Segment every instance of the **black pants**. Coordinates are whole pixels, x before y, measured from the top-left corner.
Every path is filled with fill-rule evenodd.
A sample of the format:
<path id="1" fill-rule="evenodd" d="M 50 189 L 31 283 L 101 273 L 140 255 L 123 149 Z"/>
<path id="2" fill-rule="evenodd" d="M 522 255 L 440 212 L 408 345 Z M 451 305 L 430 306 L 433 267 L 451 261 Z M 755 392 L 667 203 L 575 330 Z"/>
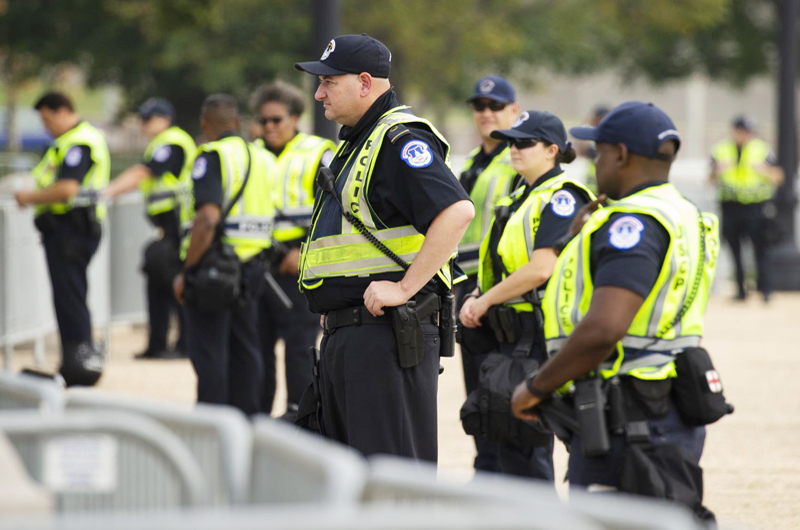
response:
<path id="1" fill-rule="evenodd" d="M 262 270 L 260 266 L 248 263 L 244 265 L 243 272 L 250 288 L 251 296 L 227 309 L 216 312 L 204 312 L 189 304 L 185 307 L 188 335 L 188 354 L 198 378 L 197 395 L 198 402 L 233 405 L 247 414 L 254 414 L 260 410 L 263 370 L 259 348 L 258 325 L 258 297 L 261 287 L 259 280 Z"/>
<path id="2" fill-rule="evenodd" d="M 280 304 L 274 294 L 265 288 L 259 303 L 259 328 L 264 368 L 265 372 L 262 411 L 269 414 L 272 409 L 276 387 L 276 371 L 275 346 L 279 338 L 284 338 L 286 381 L 289 406 L 298 404 L 303 393 L 312 380 L 313 358 L 309 350 L 316 345 L 318 335 L 321 330 L 319 323 L 319 316 L 309 311 L 307 301 L 298 288 L 298 277 L 294 275 L 278 275 L 274 278 L 293 303 L 293 309 L 287 312 Z"/>
<path id="3" fill-rule="evenodd" d="M 322 341 L 320 369 L 323 421 L 327 436 L 354 448 L 365 455 L 382 454 L 395 455 L 436 462 L 438 454 L 437 439 L 437 399 L 439 356 L 438 328 L 432 324 L 423 324 L 425 335 L 425 353 L 421 364 L 409 369 L 402 369 L 399 364 L 394 332 L 388 323 L 345 327 L 335 330 L 333 334 L 324 336 Z"/>
<path id="4" fill-rule="evenodd" d="M 461 355 L 466 392 L 468 396 L 477 388 L 480 366 L 487 355 L 471 351 L 469 342 L 465 341 L 461 345 Z M 474 468 L 478 470 L 500 472 L 500 465 L 497 444 L 488 441 L 485 436 L 474 436 L 477 453 L 474 463 Z M 464 297 L 469 293 L 473 292 L 477 285 L 477 278 L 471 277 L 459 286 L 457 315 L 459 314 L 464 302 Z"/>
<path id="5" fill-rule="evenodd" d="M 147 286 L 146 290 L 148 307 L 149 323 L 148 350 L 154 352 L 168 350 L 167 340 L 171 314 L 177 314 L 179 327 L 179 336 L 174 349 L 186 351 L 185 317 L 183 308 L 174 297 L 172 286 L 159 281 L 147 278 Z M 173 245 L 176 250 L 180 248 L 181 241 L 178 211 L 173 210 L 149 217 L 150 222 L 163 231 L 163 237 Z"/>
<path id="6" fill-rule="evenodd" d="M 147 284 L 147 295 L 149 322 L 148 351 L 158 352 L 168 349 L 167 340 L 171 315 L 175 313 L 178 317 L 180 335 L 174 349 L 184 351 L 186 348 L 185 317 L 183 308 L 177 301 L 172 290 L 167 290 L 157 282 L 153 282 L 148 279 Z"/>
<path id="7" fill-rule="evenodd" d="M 754 247 L 757 272 L 757 289 L 766 295 L 772 291 L 768 250 L 769 248 L 767 236 L 765 232 L 766 220 L 763 213 L 764 203 L 744 204 L 732 202 L 722 202 L 722 234 L 731 249 L 735 263 L 737 288 L 740 297 L 745 296 L 744 267 L 742 257 L 741 244 L 745 239 L 749 239 Z"/>
<path id="8" fill-rule="evenodd" d="M 68 351 L 71 347 L 92 342 L 92 329 L 90 313 L 87 303 L 87 268 L 100 243 L 100 237 L 92 237 L 86 228 L 75 223 L 67 216 L 56 216 L 57 221 L 52 230 L 42 236 L 51 283 L 56 318 L 63 352 Z"/>

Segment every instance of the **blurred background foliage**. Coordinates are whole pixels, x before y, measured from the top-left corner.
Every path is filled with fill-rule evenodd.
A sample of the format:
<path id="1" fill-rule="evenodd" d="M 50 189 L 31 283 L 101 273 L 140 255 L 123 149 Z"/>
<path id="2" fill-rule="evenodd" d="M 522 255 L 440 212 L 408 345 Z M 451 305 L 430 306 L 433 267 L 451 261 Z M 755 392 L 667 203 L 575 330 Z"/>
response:
<path id="1" fill-rule="evenodd" d="M 393 82 L 403 97 L 439 112 L 466 97 L 476 76 L 489 72 L 504 73 L 522 86 L 535 86 L 537 75 L 543 71 L 579 75 L 613 68 L 626 78 L 665 83 L 699 73 L 740 86 L 754 76 L 772 72 L 776 66 L 776 0 L 367 0 L 341 0 L 342 33 L 365 32 L 385 42 L 393 53 Z M 0 0 L 0 66 L 7 104 L 14 104 L 17 87 L 65 64 L 80 66 L 90 85 L 113 84 L 122 88 L 126 111 L 153 94 L 175 101 L 179 121 L 192 124 L 204 95 L 218 90 L 232 93 L 245 103 L 254 86 L 276 77 L 305 82 L 291 64 L 318 56 L 321 50 L 311 50 L 313 0 Z"/>

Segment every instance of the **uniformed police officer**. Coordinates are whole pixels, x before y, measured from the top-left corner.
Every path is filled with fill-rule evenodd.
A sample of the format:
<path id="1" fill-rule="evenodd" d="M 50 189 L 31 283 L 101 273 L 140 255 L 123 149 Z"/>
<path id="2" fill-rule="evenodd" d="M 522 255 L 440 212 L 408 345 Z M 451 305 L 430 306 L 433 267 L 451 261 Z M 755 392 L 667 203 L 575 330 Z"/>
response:
<path id="1" fill-rule="evenodd" d="M 185 259 L 185 270 L 175 278 L 175 296 L 182 304 L 186 279 L 205 266 L 204 259 L 212 246 L 220 219 L 247 179 L 244 190 L 225 220 L 223 242 L 231 245 L 242 264 L 242 286 L 245 292 L 243 297 L 229 306 L 216 309 L 204 308 L 210 301 L 188 300 L 185 306 L 188 332 L 187 342 L 188 352 L 198 378 L 198 401 L 234 405 L 249 415 L 260 411 L 263 373 L 258 334 L 258 298 L 263 287 L 263 269 L 257 256 L 270 247 L 274 209 L 270 195 L 271 159 L 266 151 L 250 144 L 238 135 L 240 119 L 235 99 L 222 93 L 207 97 L 201 109 L 201 129 L 209 142 L 199 148 L 192 169 L 195 215 Z M 197 297 L 210 296 L 201 292 L 193 294 Z"/>
<path id="2" fill-rule="evenodd" d="M 578 210 L 594 198 L 593 194 L 583 185 L 565 175 L 560 164 L 572 162 L 577 154 L 567 139 L 567 134 L 561 119 L 549 113 L 531 110 L 523 113 L 512 128 L 493 131 L 492 137 L 509 142 L 512 166 L 524 179 L 525 184 L 500 201 L 486 238 L 481 248 L 477 288 L 467 296 L 460 313 L 460 321 L 468 328 L 491 328 L 494 321 L 484 318 L 490 310 L 513 310 L 515 318 L 521 322 L 522 337 L 510 338 L 503 329 L 483 331 L 505 339 L 498 344 L 501 353 L 531 357 L 542 363 L 546 360 L 542 330 L 534 312 L 552 273 L 556 258 L 553 245 L 567 233 Z M 523 448 L 502 444 L 498 446 L 499 472 L 553 481 L 554 477 L 552 456 L 553 441 L 551 436 L 549 446 Z M 465 330 L 465 338 L 472 335 Z"/>
<path id="3" fill-rule="evenodd" d="M 475 206 L 476 214 L 459 245 L 458 264 L 468 276 L 467 280 L 459 285 L 459 309 L 466 294 L 471 292 L 477 287 L 478 256 L 480 245 L 488 231 L 495 205 L 499 199 L 509 195 L 519 181 L 517 174 L 511 164 L 509 145 L 503 140 L 492 138 L 491 133 L 498 129 L 510 129 L 519 114 L 519 106 L 515 101 L 514 87 L 504 78 L 497 76 L 486 76 L 476 82 L 473 94 L 467 101 L 472 107 L 474 122 L 482 144 L 470 153 L 459 179 Z M 483 357 L 469 348 L 469 342 L 461 340 L 461 354 L 467 395 L 477 388 L 478 368 Z M 499 471 L 496 445 L 489 442 L 482 436 L 476 436 L 475 441 L 477 452 L 474 465 L 478 470 Z"/>
<path id="4" fill-rule="evenodd" d="M 682 447 L 694 465 L 699 461 L 704 443 L 704 427 L 689 427 L 678 414 L 670 394 L 676 356 L 700 342 L 707 299 L 713 279 L 719 243 L 715 216 L 700 213 L 667 179 L 681 140 L 670 118 L 654 105 L 631 101 L 613 109 L 597 127 L 571 128 L 574 137 L 597 142 L 597 174 L 600 191 L 617 202 L 600 210 L 596 200 L 581 211 L 571 232 L 580 232 L 562 249 L 544 297 L 545 336 L 550 359 L 534 376 L 518 386 L 513 397 L 513 411 L 521 419 L 535 419 L 534 407 L 568 382 L 598 373 L 605 381 L 618 376 L 624 395 L 627 434 L 613 434 L 610 438 L 610 451 L 604 456 L 584 457 L 581 446 L 594 441 L 580 432 L 571 441 L 568 476 L 571 485 L 620 488 L 624 449 L 636 439 L 645 439 L 654 447 L 672 444 Z M 643 426 L 641 433 L 632 429 L 633 419 Z"/>
<path id="5" fill-rule="evenodd" d="M 301 91 L 288 83 L 277 81 L 258 90 L 255 95 L 253 108 L 263 132 L 256 143 L 266 148 L 277 157 L 275 199 L 277 211 L 276 227 L 273 233 L 274 239 L 288 247 L 288 254 L 277 266 L 276 281 L 292 302 L 294 307 L 288 312 L 280 305 L 271 292 L 266 291 L 261 300 L 260 317 L 261 346 L 265 368 L 264 412 L 270 413 L 276 388 L 275 347 L 278 338 L 284 338 L 287 397 L 287 419 L 295 418 L 300 397 L 312 380 L 313 359 L 308 350 L 315 345 L 319 331 L 318 317 L 309 311 L 306 301 L 297 286 L 301 243 L 305 240 L 312 212 L 315 192 L 315 178 L 320 167 L 329 165 L 337 146 L 330 140 L 298 131 L 298 122 L 305 109 L 305 100 Z"/>
<path id="6" fill-rule="evenodd" d="M 67 385 L 93 385 L 100 379 L 103 363 L 103 352 L 93 343 L 91 320 L 86 298 L 88 289 L 86 270 L 100 243 L 101 231 L 100 224 L 107 211 L 96 200 L 97 193 L 109 183 L 110 157 L 103 133 L 78 116 L 70 99 L 61 93 L 51 92 L 41 97 L 33 107 L 39 112 L 45 129 L 56 138 L 34 170 L 37 191 L 19 191 L 15 197 L 19 206 L 35 205 L 36 227 L 41 231 L 51 282 L 55 309 L 62 349 L 62 361 L 60 372 Z"/>
<path id="7" fill-rule="evenodd" d="M 749 239 L 754 247 L 757 272 L 757 288 L 762 294 L 764 300 L 768 301 L 772 290 L 769 259 L 769 236 L 766 225 L 765 208 L 784 178 L 775 156 L 765 142 L 755 136 L 755 122 L 747 116 L 739 116 L 732 123 L 733 128 L 731 137 L 718 143 L 713 149 L 710 180 L 717 185 L 721 209 L 722 233 L 725 240 L 729 245 L 735 261 L 737 289 L 736 299 L 745 300 L 746 294 L 741 247 L 743 239 Z"/>
<path id="8" fill-rule="evenodd" d="M 136 359 L 169 359 L 185 357 L 185 342 L 183 310 L 175 299 L 172 288 L 172 282 L 179 266 L 179 251 L 183 230 L 182 225 L 187 222 L 191 211 L 191 169 L 196 148 L 195 143 L 190 135 L 174 124 L 174 108 L 168 101 L 158 98 L 150 98 L 139 107 L 138 113 L 142 121 L 142 132 L 150 139 L 142 162 L 128 168 L 113 180 L 103 192 L 103 197 L 112 198 L 139 188 L 144 197 L 148 219 L 159 231 L 158 237 L 145 251 L 143 268 L 147 276 L 147 294 L 149 321 L 148 347 L 144 352 L 137 355 Z M 180 325 L 180 334 L 174 349 L 168 349 L 167 344 L 170 316 L 174 311 L 177 315 Z"/>
<path id="9" fill-rule="evenodd" d="M 330 41 L 320 60 L 295 64 L 297 68 L 318 76 L 321 82 L 314 97 L 324 105 L 326 117 L 343 125 L 339 135 L 342 142 L 330 166 L 335 177 L 335 193 L 318 194 L 309 235 L 301 256 L 300 286 L 313 311 L 324 314 L 325 334 L 321 348 L 320 374 L 323 428 L 327 435 L 368 455 L 380 453 L 437 461 L 437 389 L 440 342 L 434 314 L 419 321 L 424 340 L 424 355 L 417 365 L 401 368 L 397 339 L 391 325 L 393 316 L 403 314 L 394 308 L 410 301 L 425 302 L 451 286 L 453 274 L 449 262 L 474 213 L 473 205 L 448 166 L 449 145 L 433 126 L 398 103 L 389 81 L 391 52 L 381 42 L 363 34 L 339 36 Z M 406 271 L 365 237 L 357 227 L 365 227 L 371 236 L 411 265 Z"/>

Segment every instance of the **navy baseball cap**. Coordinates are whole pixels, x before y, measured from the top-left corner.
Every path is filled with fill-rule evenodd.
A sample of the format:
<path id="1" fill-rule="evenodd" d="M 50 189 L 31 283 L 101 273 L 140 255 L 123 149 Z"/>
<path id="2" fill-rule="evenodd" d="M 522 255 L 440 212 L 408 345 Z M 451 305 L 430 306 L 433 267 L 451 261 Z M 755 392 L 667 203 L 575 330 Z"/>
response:
<path id="1" fill-rule="evenodd" d="M 755 131 L 757 125 L 754 119 L 747 115 L 740 115 L 735 118 L 732 123 L 733 128 L 742 129 L 751 132 Z"/>
<path id="2" fill-rule="evenodd" d="M 511 103 L 515 101 L 515 91 L 512 85 L 504 78 L 497 76 L 485 76 L 477 81 L 474 87 L 474 94 L 467 99 L 468 103 L 480 98 L 485 98 L 505 103 Z"/>
<path id="3" fill-rule="evenodd" d="M 569 130 L 572 136 L 578 139 L 594 141 L 598 143 L 625 144 L 630 152 L 650 158 L 657 158 L 659 147 L 665 142 L 671 140 L 676 141 L 676 152 L 680 145 L 680 136 L 672 121 L 662 110 L 650 103 L 646 103 L 633 101 L 625 103 L 615 108 L 601 120 L 597 127 L 574 127 Z"/>
<path id="4" fill-rule="evenodd" d="M 336 37 L 329 42 L 319 61 L 314 61 L 295 63 L 295 68 L 315 75 L 332 76 L 348 74 L 358 74 L 366 72 L 377 78 L 388 78 L 391 67 L 391 53 L 383 43 L 363 33 L 359 35 L 347 35 Z"/>
<path id="5" fill-rule="evenodd" d="M 491 133 L 491 137 L 496 139 L 507 140 L 511 138 L 518 139 L 536 139 L 543 140 L 549 143 L 557 145 L 562 152 L 568 148 L 567 133 L 565 127 L 560 119 L 556 116 L 548 112 L 530 110 L 522 113 L 511 129 L 496 130 Z"/>
<path id="6" fill-rule="evenodd" d="M 148 119 L 157 115 L 174 118 L 175 114 L 173 105 L 168 101 L 161 98 L 149 98 L 139 107 L 137 112 L 142 119 Z"/>

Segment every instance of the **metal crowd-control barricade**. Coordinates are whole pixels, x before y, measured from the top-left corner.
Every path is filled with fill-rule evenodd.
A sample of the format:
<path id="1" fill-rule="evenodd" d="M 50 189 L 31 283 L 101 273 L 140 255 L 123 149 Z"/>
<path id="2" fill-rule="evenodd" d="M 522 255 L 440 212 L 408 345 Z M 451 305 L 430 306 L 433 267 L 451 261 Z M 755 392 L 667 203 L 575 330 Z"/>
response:
<path id="1" fill-rule="evenodd" d="M 140 323 L 147 321 L 147 310 L 145 304 L 145 293 L 146 287 L 144 277 L 140 270 L 143 248 L 147 241 L 153 237 L 154 230 L 146 218 L 142 195 L 135 193 L 116 198 L 109 207 L 109 229 L 108 234 L 110 249 L 111 315 L 112 321 L 120 321 Z"/>
<path id="2" fill-rule="evenodd" d="M 320 506 L 310 510 L 308 506 L 291 505 L 283 508 L 278 506 L 242 508 L 229 512 L 214 512 L 206 510 L 190 510 L 153 515 L 113 513 L 90 517 L 68 514 L 53 518 L 18 518 L 0 521 L 0 530 L 186 530 L 262 530 L 267 529 L 296 530 L 553 530 L 603 530 L 587 520 L 571 526 L 565 524 L 576 523 L 575 518 L 569 521 L 546 514 L 540 515 L 521 508 L 495 505 L 466 506 L 396 505 L 372 505 L 356 507 L 342 506 Z"/>
<path id="3" fill-rule="evenodd" d="M 57 511 L 94 513 L 109 511 L 154 512 L 177 508 L 203 505 L 208 498 L 205 480 L 194 458 L 181 441 L 165 427 L 143 416 L 117 411 L 86 413 L 66 413 L 55 417 L 26 412 L 7 412 L 0 414 L 0 429 L 10 440 L 20 455 L 31 477 L 55 493 Z"/>
<path id="4" fill-rule="evenodd" d="M 174 404 L 113 395 L 92 389 L 73 389 L 68 393 L 67 410 L 118 410 L 132 412 L 149 417 L 170 430 L 182 441 L 195 458 L 206 480 L 210 494 L 210 503 L 214 505 L 241 504 L 247 502 L 250 474 L 253 435 L 251 427 L 245 416 L 237 409 L 221 405 L 197 404 L 191 409 L 183 408 Z"/>
<path id="5" fill-rule="evenodd" d="M 64 392 L 62 386 L 51 380 L 4 371 L 0 371 L 0 409 L 7 410 L 18 410 L 23 409 L 36 410 L 48 414 L 57 414 L 62 412 L 64 407 Z"/>
<path id="6" fill-rule="evenodd" d="M 355 451 L 266 416 L 259 416 L 254 421 L 254 434 L 251 497 L 252 504 L 300 503 L 331 504 L 347 504 L 354 505 L 358 503 L 367 477 L 367 462 Z"/>
<path id="7" fill-rule="evenodd" d="M 481 506 L 489 507 L 498 505 L 532 514 L 531 522 L 535 522 L 541 517 L 548 521 L 561 521 L 554 528 L 600 528 L 610 530 L 698 530 L 702 528 L 685 508 L 658 501 L 615 494 L 583 494 L 570 492 L 570 504 L 562 503 L 551 484 L 480 472 L 468 484 L 462 485 L 438 480 L 435 466 L 393 457 L 382 456 L 369 458 L 370 474 L 364 493 L 364 502 L 397 503 L 403 504 L 430 503 L 438 505 Z"/>

